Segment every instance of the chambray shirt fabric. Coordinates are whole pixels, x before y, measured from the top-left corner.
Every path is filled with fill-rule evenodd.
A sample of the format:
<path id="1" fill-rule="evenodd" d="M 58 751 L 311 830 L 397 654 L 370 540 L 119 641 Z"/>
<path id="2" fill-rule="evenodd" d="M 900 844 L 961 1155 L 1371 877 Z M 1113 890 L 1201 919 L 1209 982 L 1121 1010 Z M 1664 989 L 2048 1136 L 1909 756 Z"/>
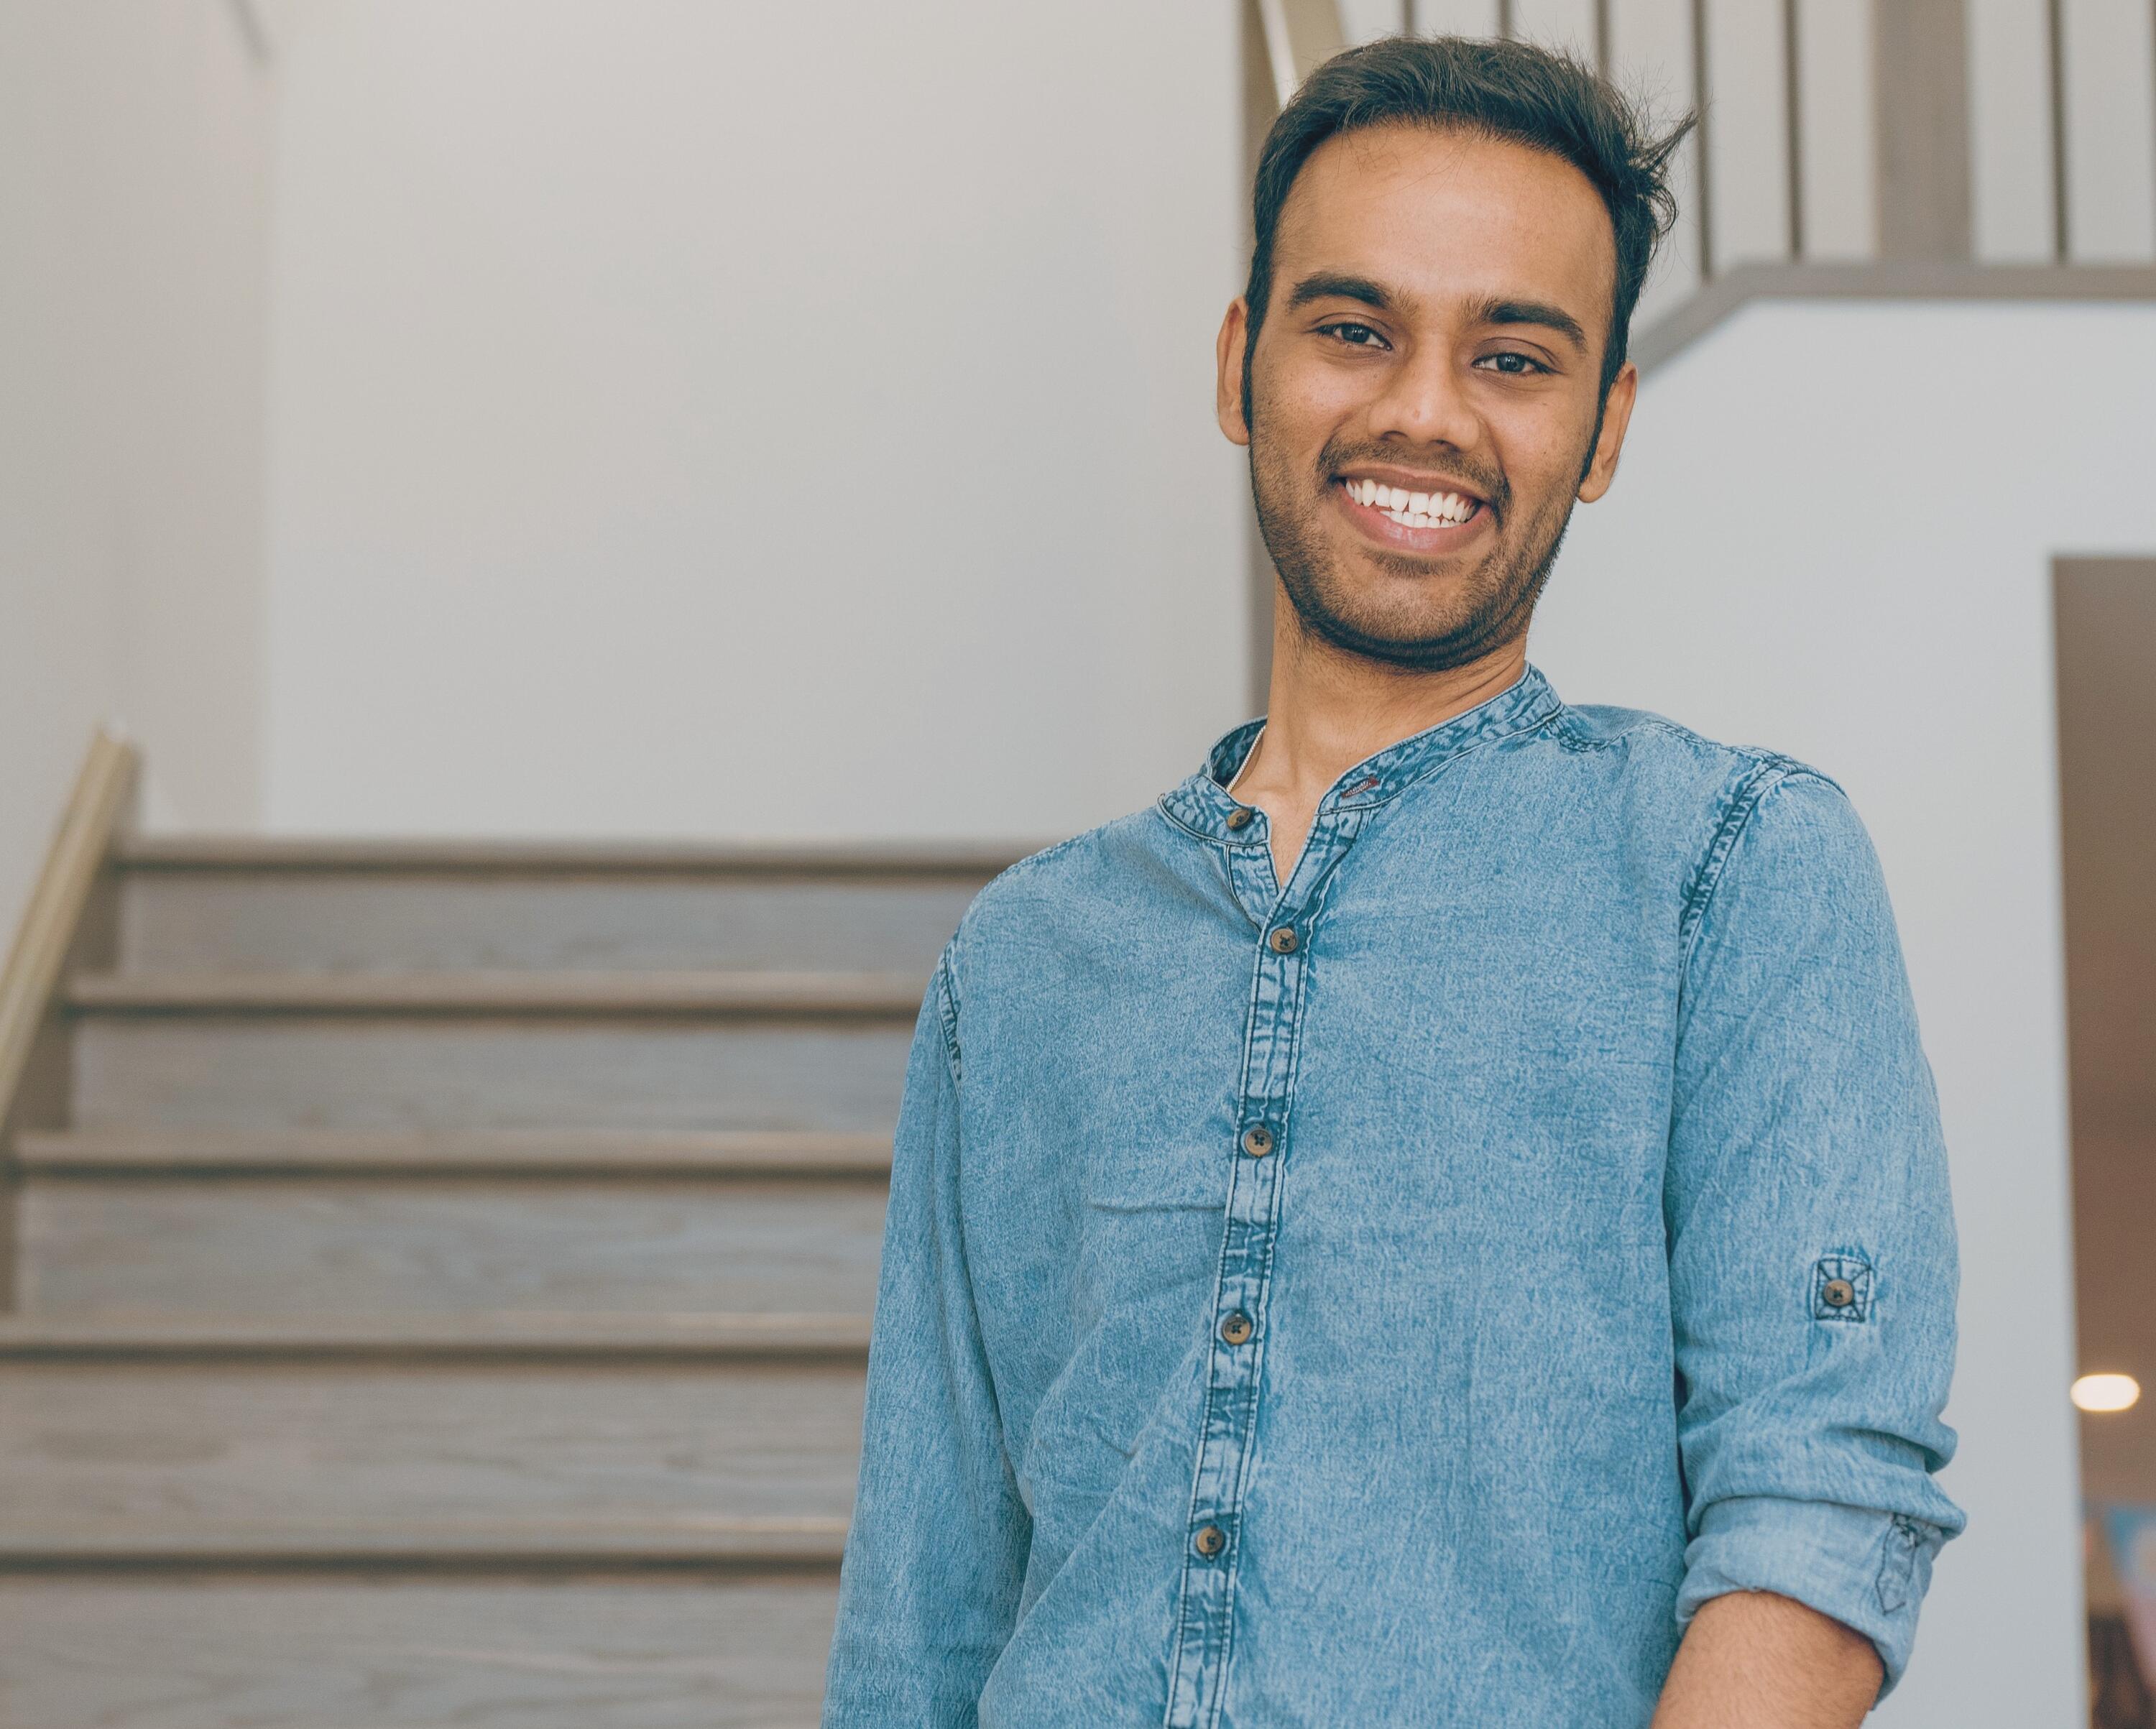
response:
<path id="1" fill-rule="evenodd" d="M 861 1469 L 823 1719 L 828 1729 L 1616 1729 L 1647 1724 L 1685 1621 L 1707 1599 L 1736 1588 L 1781 1592 L 1866 1633 L 1899 1677 L 1937 1548 L 1963 1521 L 1931 1475 L 1945 1463 L 1957 1267 L 1942 1137 L 1886 894 L 1867 837 L 1835 784 L 1785 757 L 1715 744 L 1650 714 L 1564 704 L 1535 671 L 1499 697 L 1372 757 L 1331 789 L 1288 883 L 1276 883 L 1264 821 L 1226 792 L 1260 726 L 1239 728 L 1157 806 L 1035 855 L 983 891 L 942 957 L 919 1020 L 896 1149 Z"/>

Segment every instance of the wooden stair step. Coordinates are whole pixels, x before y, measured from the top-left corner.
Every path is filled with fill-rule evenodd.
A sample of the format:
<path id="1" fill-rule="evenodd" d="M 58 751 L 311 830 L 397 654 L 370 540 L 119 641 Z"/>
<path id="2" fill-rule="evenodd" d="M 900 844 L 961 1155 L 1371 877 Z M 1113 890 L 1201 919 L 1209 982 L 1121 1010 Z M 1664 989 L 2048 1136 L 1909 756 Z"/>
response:
<path id="1" fill-rule="evenodd" d="M 452 1518 L 223 1521 L 162 1532 L 141 1519 L 42 1524 L 0 1522 L 0 1570 L 25 1571 L 88 1567 L 104 1568 L 379 1568 L 579 1571 L 682 1566 L 753 1569 L 835 1569 L 841 1559 L 849 1520 L 839 1515 L 749 1517 L 710 1515 L 641 1521 L 609 1519 L 497 1521 Z"/>
<path id="2" fill-rule="evenodd" d="M 113 851 L 115 865 L 127 872 L 228 870 L 582 875 L 692 874 L 860 876 L 993 876 L 1046 842 L 707 843 L 490 840 L 137 834 L 121 837 Z"/>
<path id="3" fill-rule="evenodd" d="M 65 986 L 65 1004 L 78 1014 L 276 1014 L 631 1016 L 779 1018 L 860 1017 L 911 1021 L 918 1011 L 927 980 L 909 973 L 725 970 L 701 972 L 615 971 L 583 972 L 502 970 L 470 972 L 115 973 L 77 976 Z"/>
<path id="4" fill-rule="evenodd" d="M 13 1316 L 0 1321 L 0 1360 L 353 1359 L 494 1360 L 511 1359 L 831 1358 L 857 1362 L 865 1358 L 870 1321 L 866 1315 L 783 1313 L 628 1314 L 511 1312 L 453 1314 L 312 1315 L 295 1316 Z"/>
<path id="5" fill-rule="evenodd" d="M 757 1572 L 726 1567 L 615 1569 L 608 1575 L 521 1567 L 506 1575 L 435 1563 L 405 1574 L 378 1567 L 320 1571 L 203 1568 L 130 1572 L 89 1565 L 78 1571 L 0 1573 L 0 1720 L 17 1729 L 812 1729 L 817 1721 L 836 1591 L 828 1565 Z"/>
<path id="6" fill-rule="evenodd" d="M 281 1131 L 173 1131 L 147 1128 L 126 1131 L 22 1131 L 13 1140 L 11 1162 L 26 1177 L 243 1175 L 294 1177 L 556 1177 L 577 1178 L 784 1177 L 883 1178 L 890 1169 L 891 1147 L 888 1133 L 567 1130 L 396 1131 L 296 1129 Z"/>
<path id="7" fill-rule="evenodd" d="M 914 1010 L 869 1015 L 683 1015 L 214 1013 L 88 1013 L 74 1020 L 72 1127 L 92 1131 L 282 1131 L 293 1128 L 408 1131 L 515 1130 L 887 1131 L 897 1116 Z"/>
<path id="8" fill-rule="evenodd" d="M 550 970 L 553 971 L 887 970 L 924 981 L 975 894 L 1009 859 L 1006 853 L 910 849 L 862 855 L 836 849 L 629 850 L 404 849 L 285 843 L 231 849 L 214 844 L 155 862 L 139 859 L 119 870 L 116 971 L 136 973 Z"/>
<path id="9" fill-rule="evenodd" d="M 723 1557 L 827 1550 L 842 1534 L 855 1485 L 864 1389 L 858 1353 L 844 1357 L 497 1358 L 449 1362 L 310 1357 L 0 1360 L 0 1555 L 109 1548 L 117 1554 L 544 1554 L 566 1546 L 584 1554 Z"/>
<path id="10" fill-rule="evenodd" d="M 249 1315 L 265 1319 L 305 1315 L 519 1311 L 661 1314 L 720 1312 L 864 1313 L 872 1307 L 886 1203 L 882 1177 L 650 1176 L 502 1181 L 485 1172 L 469 1177 L 222 1175 L 182 1181 L 163 1172 L 27 1181 L 18 1197 L 19 1307 L 39 1316 Z"/>

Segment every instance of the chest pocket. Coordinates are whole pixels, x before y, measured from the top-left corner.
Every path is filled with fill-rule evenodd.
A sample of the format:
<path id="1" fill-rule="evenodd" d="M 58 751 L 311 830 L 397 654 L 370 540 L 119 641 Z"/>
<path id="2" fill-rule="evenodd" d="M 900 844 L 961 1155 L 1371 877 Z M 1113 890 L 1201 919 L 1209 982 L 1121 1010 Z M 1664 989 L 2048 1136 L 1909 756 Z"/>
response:
<path id="1" fill-rule="evenodd" d="M 1217 1214 L 1224 1211 L 1235 1147 L 1233 1127 L 1223 1118 L 1209 1136 L 1201 1131 L 1171 1139 L 1106 1142 L 1087 1148 L 1079 1177 L 1079 1198 L 1086 1213 L 1111 1218 L 1193 1211 Z"/>

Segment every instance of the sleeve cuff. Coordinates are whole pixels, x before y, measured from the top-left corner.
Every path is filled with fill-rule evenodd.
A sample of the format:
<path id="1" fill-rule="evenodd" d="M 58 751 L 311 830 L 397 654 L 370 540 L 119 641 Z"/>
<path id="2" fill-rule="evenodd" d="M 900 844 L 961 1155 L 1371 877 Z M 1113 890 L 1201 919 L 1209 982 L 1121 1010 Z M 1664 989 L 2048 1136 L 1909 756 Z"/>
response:
<path id="1" fill-rule="evenodd" d="M 1686 1625 L 1705 1602 L 1734 1591 L 1765 1591 L 1789 1597 L 1866 1635 L 1876 1646 L 1886 1674 L 1880 1697 L 1892 1691 L 1906 1668 L 1934 1555 L 1946 1539 L 1940 1528 L 1912 1517 L 1843 1505 L 1767 1497 L 1747 1497 L 1717 1501 L 1704 1509 L 1686 1555 L 1686 1572 L 1675 1610 L 1679 1626 Z"/>

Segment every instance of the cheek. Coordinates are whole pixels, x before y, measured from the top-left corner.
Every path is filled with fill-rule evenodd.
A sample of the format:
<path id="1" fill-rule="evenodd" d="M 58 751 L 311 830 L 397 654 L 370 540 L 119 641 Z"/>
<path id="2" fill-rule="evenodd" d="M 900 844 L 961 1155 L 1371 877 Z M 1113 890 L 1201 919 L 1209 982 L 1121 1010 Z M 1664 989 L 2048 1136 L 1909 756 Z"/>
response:
<path id="1" fill-rule="evenodd" d="M 1298 450 L 1321 447 L 1338 418 L 1337 405 L 1306 378 L 1274 379 L 1269 387 L 1261 381 L 1256 387 L 1256 412 L 1276 446 Z"/>
<path id="2" fill-rule="evenodd" d="M 1368 391 L 1348 369 L 1298 364 L 1261 343 L 1252 378 L 1253 412 L 1270 441 L 1286 448 L 1306 451 L 1313 458 L 1329 441 L 1352 428 L 1355 416 L 1367 406 Z"/>
<path id="3" fill-rule="evenodd" d="M 1568 499 L 1578 486 L 1590 451 L 1594 423 L 1591 417 L 1583 421 L 1573 405 L 1510 405 L 1510 413 L 1493 413 L 1488 419 L 1492 442 L 1517 501 L 1531 508 L 1551 499 Z"/>

